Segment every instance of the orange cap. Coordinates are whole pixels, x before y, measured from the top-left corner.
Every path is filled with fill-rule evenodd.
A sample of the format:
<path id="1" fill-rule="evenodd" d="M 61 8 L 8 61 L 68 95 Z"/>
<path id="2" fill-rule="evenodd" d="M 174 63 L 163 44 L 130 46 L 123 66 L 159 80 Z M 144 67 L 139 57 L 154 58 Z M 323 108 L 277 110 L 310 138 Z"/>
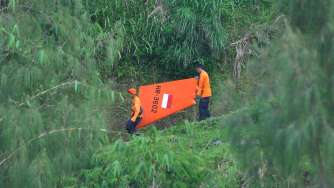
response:
<path id="1" fill-rule="evenodd" d="M 129 90 L 128 88 L 128 93 L 134 95 L 136 95 L 137 92 L 135 88 L 130 88 Z"/>

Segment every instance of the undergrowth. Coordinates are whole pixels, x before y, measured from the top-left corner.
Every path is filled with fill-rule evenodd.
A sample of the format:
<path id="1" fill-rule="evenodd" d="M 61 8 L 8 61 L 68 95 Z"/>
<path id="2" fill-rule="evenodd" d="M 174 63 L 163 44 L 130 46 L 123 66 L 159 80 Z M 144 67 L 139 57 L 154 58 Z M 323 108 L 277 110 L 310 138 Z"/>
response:
<path id="1" fill-rule="evenodd" d="M 226 129 L 222 129 L 219 119 L 212 119 L 207 122 L 201 123 L 193 123 L 185 122 L 179 125 L 160 131 L 152 127 L 145 131 L 145 134 L 133 136 L 127 141 L 120 139 L 116 141 L 112 144 L 104 147 L 92 157 L 90 167 L 76 177 L 72 177 L 68 179 L 68 186 L 71 187 L 163 187 L 239 187 L 242 182 L 242 176 L 238 169 L 238 165 L 231 155 L 230 147 L 226 139 Z"/>

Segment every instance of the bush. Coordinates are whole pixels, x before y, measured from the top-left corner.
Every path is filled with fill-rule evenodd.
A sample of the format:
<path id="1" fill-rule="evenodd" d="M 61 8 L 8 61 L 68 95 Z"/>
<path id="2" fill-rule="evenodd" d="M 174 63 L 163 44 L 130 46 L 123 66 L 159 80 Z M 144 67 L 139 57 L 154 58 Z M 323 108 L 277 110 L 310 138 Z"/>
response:
<path id="1" fill-rule="evenodd" d="M 116 141 L 112 145 L 102 148 L 92 159 L 91 168 L 83 171 L 82 175 L 77 181 L 76 187 L 80 187 L 84 186 L 91 187 L 126 187 L 130 186 L 137 187 L 146 187 L 150 186 L 157 187 L 237 187 L 240 181 L 240 177 L 236 162 L 230 159 L 229 147 L 221 141 L 223 133 L 216 126 L 207 125 L 185 124 L 187 125 L 173 128 L 162 133 L 158 132 L 154 129 L 145 133 L 145 136 L 134 136 L 127 142 L 120 140 Z"/>
<path id="2" fill-rule="evenodd" d="M 333 38 L 334 34 L 333 25 L 334 2 L 330 0 L 317 3 L 310 1 L 303 1 L 295 0 L 281 6 L 288 15 L 286 29 L 283 36 L 273 42 L 271 46 L 263 52 L 262 56 L 252 62 L 248 68 L 248 77 L 253 80 L 253 86 L 247 92 L 249 96 L 247 103 L 252 109 L 230 121 L 232 142 L 237 150 L 237 155 L 248 171 L 250 179 L 255 181 L 257 186 L 272 186 L 277 184 L 283 187 L 291 186 L 298 187 L 312 186 L 317 187 L 330 187 L 333 183 L 333 150 L 330 145 L 333 141 L 333 109 L 334 104 L 333 91 L 334 82 L 333 75 Z"/>
<path id="3" fill-rule="evenodd" d="M 113 97 L 113 91 L 102 82 L 95 58 L 96 52 L 96 26 L 90 22 L 83 9 L 77 9 L 79 5 L 65 1 L 39 0 L 30 0 L 28 1 L 10 1 L 9 7 L 1 7 L 0 18 L 0 157 L 0 187 L 52 187 L 61 186 L 62 179 L 68 174 L 85 166 L 92 151 L 106 141 L 106 135 L 97 130 L 106 128 L 105 118 L 101 112 L 104 110 L 102 104 L 111 104 Z"/>

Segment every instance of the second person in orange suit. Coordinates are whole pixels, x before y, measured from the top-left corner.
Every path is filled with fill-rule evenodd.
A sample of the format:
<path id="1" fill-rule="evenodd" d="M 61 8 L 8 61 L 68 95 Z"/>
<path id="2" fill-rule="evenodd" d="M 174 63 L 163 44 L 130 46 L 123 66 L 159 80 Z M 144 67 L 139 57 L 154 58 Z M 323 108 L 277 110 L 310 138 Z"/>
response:
<path id="1" fill-rule="evenodd" d="M 125 128 L 129 131 L 127 132 L 131 134 L 135 133 L 137 125 L 141 122 L 143 114 L 143 111 L 140 98 L 137 95 L 137 90 L 133 88 L 130 88 L 128 91 L 128 93 L 132 95 L 132 101 L 131 112 L 131 116 L 127 123 L 127 127 Z"/>
<path id="2" fill-rule="evenodd" d="M 200 64 L 197 64 L 195 68 L 197 73 L 199 74 L 197 89 L 197 96 L 199 99 L 199 121 L 204 120 L 210 117 L 211 115 L 209 110 L 209 106 L 210 98 L 212 95 L 211 87 L 210 85 L 210 81 L 208 73 L 204 70 L 204 66 Z"/>

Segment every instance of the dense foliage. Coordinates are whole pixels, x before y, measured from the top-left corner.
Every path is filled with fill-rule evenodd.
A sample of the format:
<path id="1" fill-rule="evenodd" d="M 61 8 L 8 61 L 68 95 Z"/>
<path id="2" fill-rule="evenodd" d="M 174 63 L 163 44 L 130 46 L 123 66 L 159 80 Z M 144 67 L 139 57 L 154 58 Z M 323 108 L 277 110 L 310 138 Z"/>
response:
<path id="1" fill-rule="evenodd" d="M 58 4 L 51 1 L 35 0 L 29 1 L 12 1 L 1 11 L 0 22 L 0 158 L 0 187 L 53 187 L 61 184 L 63 177 L 77 169 L 80 169 L 87 164 L 86 162 L 92 152 L 105 140 L 105 133 L 100 134 L 100 128 L 106 128 L 106 123 L 102 113 L 103 105 L 111 103 L 114 94 L 108 86 L 104 84 L 100 76 L 95 58 L 97 46 L 98 27 L 90 22 L 89 18 L 82 11 L 73 9 L 73 5 L 59 0 Z M 74 128 L 84 128 L 81 130 Z"/>
<path id="2" fill-rule="evenodd" d="M 77 185 L 91 187 L 125 187 L 129 186 L 136 187 L 196 187 L 200 186 L 205 187 L 237 187 L 240 183 L 241 177 L 238 171 L 237 164 L 232 159 L 230 154 L 228 145 L 224 139 L 225 135 L 224 131 L 218 131 L 220 126 L 215 120 L 211 122 L 203 124 L 193 124 L 187 123 L 184 125 L 176 126 L 162 132 L 153 129 L 149 132 L 145 132 L 145 136 L 135 136 L 129 143 L 119 139 L 111 145 L 103 148 L 94 156 L 91 163 L 94 168 L 83 171 L 81 176 Z"/>
<path id="3" fill-rule="evenodd" d="M 233 141 L 241 160 L 249 171 L 250 177 L 256 177 L 258 183 L 263 186 L 273 186 L 278 182 L 281 187 L 303 187 L 307 186 L 314 187 L 333 187 L 333 148 L 331 144 L 334 140 L 333 110 L 334 102 L 333 88 L 334 84 L 333 74 L 334 36 L 333 24 L 334 14 L 334 1 L 328 0 L 319 2 L 311 1 L 298 1 L 285 1 L 278 6 L 287 14 L 286 28 L 282 36 L 273 42 L 270 48 L 264 50 L 261 56 L 253 61 L 248 67 L 248 78 L 251 79 L 252 87 L 246 92 L 249 96 L 246 103 L 253 108 L 230 122 Z"/>
<path id="4" fill-rule="evenodd" d="M 119 114 L 113 114 L 112 102 L 118 98 L 111 88 L 110 79 L 123 80 L 127 85 L 135 79 L 145 77 L 151 82 L 189 74 L 189 70 L 183 69 L 195 60 L 213 64 L 222 55 L 221 51 L 228 46 L 231 36 L 237 36 L 236 32 L 228 32 L 248 25 L 267 14 L 262 3 L 255 1 L 172 1 L 139 1 L 129 0 L 99 1 L 77 0 L 72 1 L 62 0 L 29 0 L 25 1 L 9 0 L 0 2 L 0 129 L 0 187 L 62 187 L 70 174 L 79 174 L 80 170 L 90 164 L 90 156 L 101 146 L 108 142 L 106 134 L 109 130 L 108 121 L 119 118 Z M 245 18 L 242 23 L 236 21 L 241 18 Z M 165 76 L 156 76 L 163 72 Z M 183 162 L 188 163 L 186 157 Z M 154 147 L 150 150 L 154 152 Z"/>
<path id="5" fill-rule="evenodd" d="M 330 144 L 334 141 L 333 122 L 334 90 L 333 63 L 334 49 L 334 0 L 313 1 L 309 0 L 286 0 L 280 1 L 258 0 L 146 0 L 142 1 L 136 0 L 0 0 L 0 187 L 216 187 L 329 187 L 333 185 L 334 151 Z M 124 131 L 119 129 L 127 119 L 127 104 L 120 93 L 130 85 L 187 77 L 193 74 L 192 66 L 196 61 L 207 65 L 214 87 L 213 114 L 219 117 L 199 123 L 190 123 L 186 120 L 181 123 L 170 122 L 172 127 L 163 131 L 152 128 L 144 131 L 138 136 L 118 136 Z M 234 57 L 241 58 L 243 73 L 237 88 L 232 78 Z"/>
<path id="6" fill-rule="evenodd" d="M 87 1 L 87 6 L 94 20 L 98 22 L 107 31 L 114 31 L 108 44 L 118 43 L 122 48 L 118 55 L 113 51 L 109 51 L 109 56 L 119 56 L 119 61 L 115 62 L 111 61 L 113 69 L 109 68 L 105 75 L 121 78 L 131 75 L 141 79 L 144 75 L 153 74 L 153 79 L 162 80 L 189 75 L 193 67 L 189 65 L 199 62 L 207 64 L 211 69 L 216 68 L 221 60 L 222 55 L 227 55 L 223 52 L 228 49 L 231 41 L 241 33 L 251 24 L 255 22 L 268 20 L 270 17 L 270 4 L 252 0 L 241 1 L 227 0 L 229 1 L 219 0 L 206 1 L 198 0 L 191 1 L 185 0 L 180 1 L 170 0 L 149 0 L 145 1 L 131 0 L 114 0 L 112 1 Z M 164 75 L 162 78 L 156 75 Z"/>

